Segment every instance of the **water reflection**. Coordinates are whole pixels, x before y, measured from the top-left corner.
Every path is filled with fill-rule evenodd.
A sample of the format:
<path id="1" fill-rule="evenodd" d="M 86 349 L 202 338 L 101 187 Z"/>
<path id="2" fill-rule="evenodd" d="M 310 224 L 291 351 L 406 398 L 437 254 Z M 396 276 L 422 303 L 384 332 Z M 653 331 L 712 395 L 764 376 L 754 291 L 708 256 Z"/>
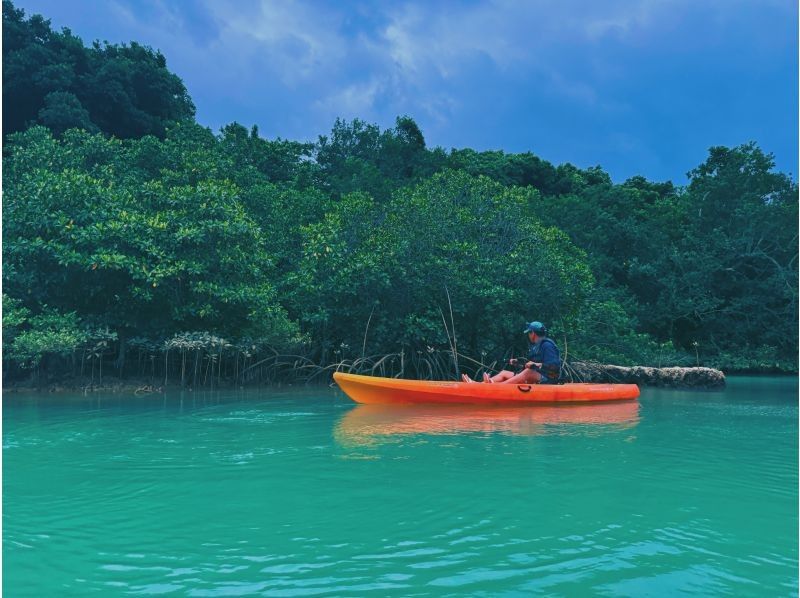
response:
<path id="1" fill-rule="evenodd" d="M 610 403 L 586 405 L 541 405 L 525 407 L 489 407 L 469 405 L 394 405 L 360 404 L 342 416 L 335 427 L 334 435 L 338 442 L 347 445 L 373 444 L 383 438 L 404 435 L 435 435 L 481 433 L 499 433 L 511 435 L 529 436 L 558 433 L 573 433 L 580 430 L 594 432 L 632 428 L 639 423 L 639 401 L 623 401 Z"/>

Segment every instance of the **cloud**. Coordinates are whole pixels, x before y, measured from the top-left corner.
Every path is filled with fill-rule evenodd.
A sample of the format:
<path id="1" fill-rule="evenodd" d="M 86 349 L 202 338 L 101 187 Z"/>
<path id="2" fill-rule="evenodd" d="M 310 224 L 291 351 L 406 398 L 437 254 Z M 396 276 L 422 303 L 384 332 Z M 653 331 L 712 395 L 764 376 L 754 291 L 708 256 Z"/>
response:
<path id="1" fill-rule="evenodd" d="M 214 51 L 223 55 L 231 62 L 238 58 L 249 63 L 254 55 L 261 55 L 263 64 L 268 64 L 271 71 L 279 75 L 282 82 L 289 85 L 295 85 L 305 79 L 316 77 L 340 63 L 347 55 L 349 42 L 338 30 L 341 14 L 328 9 L 325 4 L 314 6 L 307 2 L 289 2 L 277 0 L 264 0 L 247 9 L 243 9 L 244 4 L 206 0 L 205 6 L 219 24 L 220 28 Z"/>
<path id="2" fill-rule="evenodd" d="M 446 3 L 408 0 L 390 3 L 330 2 L 319 0 L 204 0 L 180 4 L 165 0 L 114 0 L 97 4 L 81 0 L 93 9 L 77 12 L 57 0 L 17 0 L 27 11 L 56 16 L 55 23 L 113 42 L 136 40 L 162 50 L 171 69 L 184 79 L 198 109 L 198 121 L 216 128 L 232 120 L 258 124 L 262 133 L 307 140 L 328 129 L 336 116 L 357 117 L 389 127 L 397 114 L 409 114 L 417 120 L 431 145 L 540 151 L 545 158 L 593 165 L 600 161 L 619 172 L 665 172 L 683 156 L 702 157 L 700 148 L 719 143 L 733 144 L 757 137 L 768 149 L 796 157 L 796 137 L 787 123 L 796 123 L 796 30 L 797 6 L 784 0 L 764 0 L 756 5 L 746 0 L 605 0 L 599 3 L 582 0 L 451 0 Z M 685 165 L 674 169 L 681 176 Z"/>
<path id="3" fill-rule="evenodd" d="M 614 70 L 593 58 L 589 49 L 611 35 L 622 41 L 642 35 L 659 20 L 658 16 L 670 2 L 651 1 L 632 6 L 626 2 L 605 2 L 594 5 L 583 2 L 536 2 L 520 3 L 507 0 L 496 0 L 486 3 L 442 6 L 422 3 L 406 3 L 388 10 L 388 23 L 373 42 L 374 52 L 387 56 L 400 86 L 416 86 L 424 94 L 447 88 L 451 81 L 461 75 L 493 69 L 511 79 L 538 80 L 543 93 L 562 97 L 568 101 L 597 105 L 599 97 L 595 84 L 596 79 Z M 582 52 L 588 55 L 586 68 L 570 68 L 569 62 Z M 443 99 L 450 104 L 456 102 L 456 95 Z"/>
<path id="4" fill-rule="evenodd" d="M 384 50 L 398 68 L 402 75 L 408 77 L 428 76 L 435 75 L 445 80 L 467 66 L 479 56 L 487 57 L 496 65 L 502 67 L 525 56 L 521 45 L 516 45 L 504 20 L 509 15 L 491 5 L 480 5 L 453 12 L 446 11 L 431 5 L 408 3 L 389 13 L 390 22 L 381 33 Z"/>
<path id="5" fill-rule="evenodd" d="M 621 74 L 614 64 L 597 57 L 592 50 L 609 40 L 634 45 L 668 27 L 687 7 L 685 0 L 647 0 L 634 4 L 623 0 L 589 3 L 576 0 L 519 2 L 503 0 L 476 3 L 464 1 L 442 4 L 417 1 L 373 5 L 367 9 L 325 2 L 274 0 L 205 0 L 192 10 L 160 0 L 148 0 L 144 14 L 134 14 L 122 0 L 114 0 L 115 11 L 123 19 L 156 40 L 191 71 L 213 76 L 227 97 L 249 102 L 245 94 L 279 85 L 284 93 L 299 93 L 305 96 L 312 121 L 356 112 L 364 118 L 378 118 L 389 108 L 444 124 L 461 101 L 466 79 L 501 77 L 509 83 L 534 82 L 542 94 L 598 108 L 619 109 L 619 103 L 603 99 L 597 85 L 605 78 Z"/>
<path id="6" fill-rule="evenodd" d="M 332 117 L 341 116 L 350 119 L 357 117 L 362 118 L 372 111 L 378 96 L 386 93 L 387 85 L 386 80 L 379 78 L 374 78 L 363 82 L 358 82 L 333 90 L 326 96 L 315 101 L 314 106 L 318 109 L 323 111 Z"/>

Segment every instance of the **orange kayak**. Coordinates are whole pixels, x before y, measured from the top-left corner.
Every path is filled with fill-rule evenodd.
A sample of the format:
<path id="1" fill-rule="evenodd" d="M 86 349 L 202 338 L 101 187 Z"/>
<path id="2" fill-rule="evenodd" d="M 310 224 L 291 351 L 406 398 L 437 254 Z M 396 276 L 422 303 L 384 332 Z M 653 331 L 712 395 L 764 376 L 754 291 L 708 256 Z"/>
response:
<path id="1" fill-rule="evenodd" d="M 582 383 L 531 385 L 492 384 L 449 381 L 422 381 L 366 376 L 337 372 L 332 376 L 342 390 L 354 401 L 367 404 L 450 403 L 492 404 L 579 403 L 632 400 L 639 396 L 639 387 L 634 384 L 604 384 Z"/>

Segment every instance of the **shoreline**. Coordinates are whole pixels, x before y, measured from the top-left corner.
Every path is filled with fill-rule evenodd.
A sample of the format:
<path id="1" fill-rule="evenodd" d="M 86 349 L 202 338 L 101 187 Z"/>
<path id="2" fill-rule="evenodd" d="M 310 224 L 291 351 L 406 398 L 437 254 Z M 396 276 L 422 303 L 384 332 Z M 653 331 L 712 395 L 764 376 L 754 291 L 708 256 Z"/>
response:
<path id="1" fill-rule="evenodd" d="M 19 394 L 83 394 L 87 395 L 98 393 L 121 394 L 131 394 L 142 396 L 180 392 L 188 392 L 199 393 L 255 389 L 264 388 L 277 388 L 301 386 L 328 386 L 323 383 L 308 383 L 277 382 L 266 384 L 238 385 L 223 382 L 220 386 L 183 386 L 171 383 L 165 384 L 151 381 L 147 379 L 125 379 L 111 378 L 101 384 L 84 381 L 70 380 L 54 381 L 38 385 L 19 382 L 3 386 L 2 393 Z"/>
<path id="2" fill-rule="evenodd" d="M 711 368 L 653 368 L 642 366 L 625 367 L 621 366 L 592 364 L 573 364 L 569 367 L 588 382 L 607 383 L 635 383 L 642 387 L 667 388 L 691 388 L 717 390 L 724 388 L 726 376 L 791 377 L 796 377 L 798 373 L 737 371 L 725 373 Z M 83 394 L 87 395 L 99 393 L 120 394 L 132 394 L 140 396 L 178 392 L 213 392 L 294 387 L 329 387 L 332 382 L 321 379 L 317 382 L 277 382 L 247 385 L 223 384 L 213 387 L 198 386 L 194 387 L 154 382 L 149 378 L 120 379 L 110 377 L 101 384 L 89 380 L 74 379 L 47 382 L 39 385 L 26 382 L 15 382 L 3 386 L 2 392 L 12 394 Z"/>

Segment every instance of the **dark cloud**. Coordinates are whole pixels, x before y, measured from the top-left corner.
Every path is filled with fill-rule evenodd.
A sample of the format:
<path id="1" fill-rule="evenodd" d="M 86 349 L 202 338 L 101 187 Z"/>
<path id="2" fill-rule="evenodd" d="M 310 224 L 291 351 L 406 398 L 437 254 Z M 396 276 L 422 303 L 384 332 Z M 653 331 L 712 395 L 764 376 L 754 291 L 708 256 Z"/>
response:
<path id="1" fill-rule="evenodd" d="M 388 127 L 399 113 L 416 117 L 431 144 L 532 151 L 555 162 L 570 161 L 581 166 L 602 164 L 617 181 L 636 174 L 682 182 L 684 173 L 702 160 L 709 145 L 733 145 L 753 139 L 775 154 L 781 170 L 794 172 L 797 161 L 797 9 L 795 3 L 722 1 L 564 2 L 466 2 L 439 4 L 422 1 L 386 4 L 212 0 L 176 3 L 154 0 L 114 0 L 106 4 L 87 1 L 20 0 L 17 5 L 52 18 L 55 26 L 68 25 L 88 41 L 97 38 L 118 42 L 134 39 L 163 50 L 171 68 L 184 79 L 198 107 L 198 120 L 215 128 L 233 120 L 259 125 L 263 134 L 310 140 L 329 129 L 335 116 L 364 118 Z"/>

